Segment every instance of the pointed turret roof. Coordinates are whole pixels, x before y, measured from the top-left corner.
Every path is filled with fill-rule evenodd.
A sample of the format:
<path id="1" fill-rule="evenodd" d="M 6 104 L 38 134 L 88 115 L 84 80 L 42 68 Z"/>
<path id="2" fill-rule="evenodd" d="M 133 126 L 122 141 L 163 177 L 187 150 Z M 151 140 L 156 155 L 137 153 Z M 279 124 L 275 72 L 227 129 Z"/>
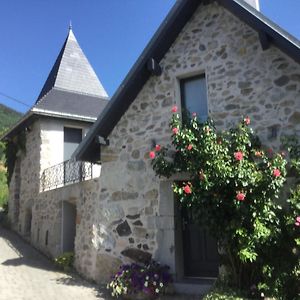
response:
<path id="1" fill-rule="evenodd" d="M 70 27 L 68 35 L 52 69 L 45 83 L 37 100 L 38 101 L 52 89 L 55 88 L 72 92 L 85 94 L 103 98 L 109 98 L 92 67 L 84 54 L 77 41 L 71 28 Z"/>
<path id="2" fill-rule="evenodd" d="M 59 54 L 37 99 L 33 106 L 14 127 L 9 130 L 1 139 L 11 138 L 28 126 L 38 117 L 46 116 L 47 117 L 69 119 L 93 123 L 108 103 L 109 98 L 106 92 L 94 71 L 80 47 L 75 37 L 70 27 L 68 35 Z"/>

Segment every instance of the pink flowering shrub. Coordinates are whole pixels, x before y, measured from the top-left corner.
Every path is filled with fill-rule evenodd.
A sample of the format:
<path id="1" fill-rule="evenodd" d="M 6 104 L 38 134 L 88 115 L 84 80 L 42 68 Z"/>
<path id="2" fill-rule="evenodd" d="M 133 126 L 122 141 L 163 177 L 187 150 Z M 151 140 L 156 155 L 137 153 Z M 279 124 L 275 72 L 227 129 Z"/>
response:
<path id="1" fill-rule="evenodd" d="M 185 173 L 189 174 L 188 182 L 174 182 L 173 187 L 174 191 L 182 206 L 191 207 L 197 214 L 199 224 L 205 226 L 218 241 L 220 247 L 225 252 L 223 260 L 230 272 L 229 283 L 240 288 L 249 289 L 254 285 L 260 290 L 273 296 L 289 289 L 288 281 L 295 282 L 296 278 L 295 269 L 299 264 L 300 224 L 297 219 L 300 213 L 300 190 L 293 193 L 290 200 L 286 201 L 286 205 L 281 206 L 277 200 L 286 182 L 288 162 L 282 154 L 267 150 L 262 145 L 249 126 L 251 122 L 249 117 L 244 118 L 235 128 L 221 132 L 217 131 L 212 121 L 201 124 L 195 113 L 182 122 L 177 109 L 172 109 L 173 115 L 170 122 L 170 132 L 173 148 L 167 149 L 162 144 L 160 150 L 152 161 L 153 168 L 157 175 L 167 177 L 179 173 Z M 276 264 L 271 253 L 279 255 L 278 245 L 282 246 L 283 240 L 288 246 L 283 247 L 289 249 L 290 263 L 285 271 L 286 278 L 281 278 L 282 268 Z M 293 248 L 297 249 L 294 255 L 290 253 Z M 281 279 L 276 283 L 276 276 Z M 297 272 L 300 278 L 300 267 Z M 273 284 L 269 281 L 271 277 Z"/>

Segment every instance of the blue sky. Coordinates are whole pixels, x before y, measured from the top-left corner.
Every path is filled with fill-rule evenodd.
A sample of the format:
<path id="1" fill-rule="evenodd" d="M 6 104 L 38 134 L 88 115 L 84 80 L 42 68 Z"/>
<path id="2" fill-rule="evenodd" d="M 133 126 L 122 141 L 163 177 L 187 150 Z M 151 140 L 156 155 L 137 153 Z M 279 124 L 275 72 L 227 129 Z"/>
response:
<path id="1" fill-rule="evenodd" d="M 34 103 L 66 37 L 68 30 L 69 21 L 72 20 L 73 30 L 82 48 L 110 96 L 112 95 L 135 61 L 176 0 L 38 0 L 11 0 L 9 1 L 2 1 L 0 9 L 0 36 L 1 40 L 0 55 L 0 92 L 20 100 L 30 106 Z M 300 40 L 300 25 L 298 14 L 300 10 L 300 0 L 261 0 L 261 11 L 267 16 Z M 28 108 L 0 95 L 0 102 L 19 111 L 25 112 Z"/>

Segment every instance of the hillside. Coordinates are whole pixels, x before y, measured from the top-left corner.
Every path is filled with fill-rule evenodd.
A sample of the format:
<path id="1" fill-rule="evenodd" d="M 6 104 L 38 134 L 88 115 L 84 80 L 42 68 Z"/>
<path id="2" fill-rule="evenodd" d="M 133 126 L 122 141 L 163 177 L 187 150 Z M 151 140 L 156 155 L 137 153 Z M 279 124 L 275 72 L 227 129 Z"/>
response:
<path id="1" fill-rule="evenodd" d="M 4 129 L 10 127 L 19 120 L 22 115 L 22 114 L 2 104 L 0 104 L 0 132 Z"/>

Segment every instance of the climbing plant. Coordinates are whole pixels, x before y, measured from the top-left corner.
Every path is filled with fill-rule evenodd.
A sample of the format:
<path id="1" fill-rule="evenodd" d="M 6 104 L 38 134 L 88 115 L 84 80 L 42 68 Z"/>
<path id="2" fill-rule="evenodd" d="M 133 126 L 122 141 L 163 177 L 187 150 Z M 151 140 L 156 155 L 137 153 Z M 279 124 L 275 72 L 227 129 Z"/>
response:
<path id="1" fill-rule="evenodd" d="M 170 131 L 172 143 L 171 149 L 158 144 L 149 154 L 154 170 L 158 176 L 169 177 L 177 173 L 185 173 L 189 174 L 186 181 L 173 184 L 173 189 L 182 206 L 192 209 L 197 218 L 197 222 L 208 229 L 211 234 L 217 239 L 219 246 L 223 253 L 223 262 L 227 267 L 228 275 L 226 279 L 229 285 L 248 290 L 255 288 L 260 292 L 268 293 L 272 296 L 287 294 L 290 286 L 294 284 L 292 291 L 293 297 L 299 292 L 299 270 L 300 196 L 300 188 L 296 188 L 288 201 L 284 199 L 285 205 L 280 205 L 278 199 L 286 182 L 287 170 L 290 166 L 284 153 L 276 153 L 272 150 L 262 146 L 258 138 L 250 127 L 251 120 L 248 116 L 231 129 L 219 132 L 211 119 L 204 123 L 200 123 L 195 113 L 189 118 L 182 119 L 177 112 L 177 107 L 172 108 L 173 115 L 170 122 Z M 287 261 L 285 269 L 274 258 L 280 254 L 281 246 L 288 254 L 284 257 Z"/>
<path id="2" fill-rule="evenodd" d="M 8 184 L 10 183 L 14 169 L 16 160 L 17 160 L 17 156 L 19 152 L 25 153 L 26 151 L 26 133 L 23 131 L 11 139 L 5 141 L 5 165 L 7 169 L 7 180 Z"/>

